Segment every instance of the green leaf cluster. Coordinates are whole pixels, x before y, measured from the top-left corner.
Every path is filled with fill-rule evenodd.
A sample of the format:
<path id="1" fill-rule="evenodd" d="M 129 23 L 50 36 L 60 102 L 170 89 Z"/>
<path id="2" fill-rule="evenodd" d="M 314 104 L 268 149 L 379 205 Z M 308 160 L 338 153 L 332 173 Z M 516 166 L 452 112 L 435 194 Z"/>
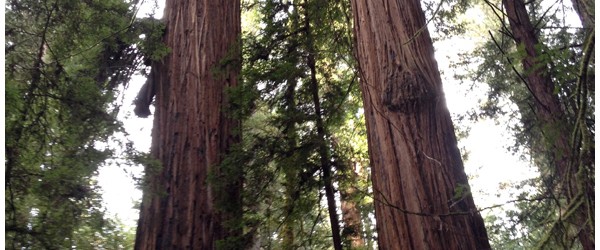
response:
<path id="1" fill-rule="evenodd" d="M 563 217 L 564 207 L 570 207 L 568 199 L 561 190 L 567 182 L 579 181 L 580 190 L 588 190 L 594 181 L 593 173 L 586 171 L 594 168 L 593 157 L 589 154 L 594 147 L 595 122 L 594 81 L 590 76 L 594 76 L 594 59 L 587 61 L 583 60 L 589 52 L 586 37 L 593 36 L 593 31 L 569 24 L 565 21 L 575 15 L 563 2 L 539 1 L 530 1 L 526 3 L 530 21 L 535 25 L 535 34 L 539 42 L 535 47 L 537 58 L 531 70 L 523 70 L 522 60 L 528 56 L 523 44 L 516 44 L 507 19 L 500 4 L 484 0 L 479 7 L 486 11 L 487 20 L 483 22 L 489 25 L 488 38 L 470 53 L 465 54 L 461 60 L 453 65 L 459 69 L 465 69 L 468 73 L 457 76 L 465 82 L 483 83 L 488 87 L 487 98 L 481 102 L 481 109 L 472 111 L 470 115 L 471 119 L 490 118 L 503 123 L 513 134 L 514 142 L 510 149 L 513 153 L 529 160 L 538 170 L 540 177 L 526 182 L 533 190 L 518 195 L 517 199 L 527 198 L 517 204 L 517 208 L 499 211 L 494 218 L 490 217 L 488 227 L 492 236 L 492 243 L 500 249 L 530 249 L 536 247 L 560 246 L 569 249 L 581 247 L 576 239 L 576 235 Z M 559 100 L 565 121 L 563 123 L 550 125 L 540 120 L 535 112 L 536 98 L 525 84 L 527 75 L 542 71 L 544 76 L 549 76 L 550 80 L 547 84 L 554 84 L 554 96 Z M 560 131 L 570 131 L 568 135 L 573 152 L 577 152 L 580 172 L 577 178 L 567 180 L 559 178 L 555 160 L 554 144 L 559 136 L 563 136 Z M 593 224 L 593 218 L 588 218 L 589 222 Z"/>
<path id="2" fill-rule="evenodd" d="M 372 241 L 373 229 L 368 214 L 372 212 L 371 203 L 365 201 L 369 176 L 361 172 L 360 180 L 345 178 L 353 170 L 348 162 L 359 161 L 366 167 L 368 163 L 366 153 L 366 136 L 361 126 L 364 122 L 362 116 L 358 113 L 361 106 L 355 62 L 352 53 L 352 34 L 349 2 L 315 1 L 248 1 L 243 3 L 244 22 L 242 42 L 243 60 L 241 86 L 229 90 L 235 116 L 243 119 L 243 128 L 240 132 L 243 142 L 232 150 L 219 169 L 243 169 L 243 196 L 245 240 L 247 244 L 258 244 L 265 249 L 324 248 L 331 246 L 331 233 L 325 200 L 319 150 L 321 145 L 326 144 L 330 163 L 334 170 L 334 182 L 345 187 L 354 185 L 361 190 L 352 197 L 363 210 L 370 232 L 360 232 Z M 309 54 L 315 59 L 320 105 L 320 110 L 315 110 L 310 83 Z M 316 126 L 317 111 L 322 115 L 327 136 L 325 142 L 318 137 Z"/>
<path id="3" fill-rule="evenodd" d="M 116 0 L 100 1 L 22 1 L 9 1 L 5 7 L 6 19 L 5 65 L 6 119 L 5 171 L 6 177 L 5 190 L 5 221 L 7 249 L 94 249 L 98 248 L 123 249 L 131 247 L 131 233 L 122 229 L 118 222 L 106 217 L 95 177 L 100 167 L 109 159 L 120 157 L 109 144 L 114 133 L 123 131 L 121 124 L 116 118 L 120 106 L 115 104 L 121 86 L 127 83 L 132 74 L 141 69 L 144 57 L 139 48 L 143 47 L 149 52 L 150 40 L 140 38 L 141 32 L 153 36 L 148 29 L 136 27 L 143 26 L 144 21 L 135 21 L 134 12 L 137 2 Z M 154 52 L 146 54 L 159 58 Z"/>

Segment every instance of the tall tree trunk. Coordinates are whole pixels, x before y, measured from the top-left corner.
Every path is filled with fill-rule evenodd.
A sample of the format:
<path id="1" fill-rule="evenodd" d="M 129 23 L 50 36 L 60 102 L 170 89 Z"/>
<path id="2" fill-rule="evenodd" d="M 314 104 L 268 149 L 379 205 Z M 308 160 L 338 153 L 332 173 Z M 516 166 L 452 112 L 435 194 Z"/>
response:
<path id="1" fill-rule="evenodd" d="M 362 76 L 361 81 L 371 163 L 379 248 L 384 249 L 490 249 L 484 223 L 473 201 L 453 130 L 453 126 L 445 102 L 440 75 L 434 57 L 433 45 L 425 25 L 425 19 L 419 0 L 390 0 L 374 1 L 352 0 L 354 19 L 354 30 L 357 42 L 357 54 Z"/>
<path id="2" fill-rule="evenodd" d="M 291 249 L 295 248 L 294 244 L 295 240 L 295 232 L 297 225 L 297 218 L 295 210 L 296 201 L 299 197 L 300 193 L 298 185 L 298 180 L 299 170 L 297 166 L 293 164 L 281 164 L 285 175 L 284 187 L 285 193 L 284 201 L 285 203 L 284 207 L 286 214 L 285 222 L 283 223 L 281 232 L 282 236 L 282 249 Z M 297 147 L 297 138 L 296 123 L 294 119 L 286 119 L 284 127 L 282 132 L 285 136 L 285 142 L 288 149 L 285 153 L 285 157 L 288 159 L 294 157 L 293 149 Z M 289 115 L 294 114 L 298 111 L 296 107 L 296 84 L 297 78 L 292 74 L 287 82 L 287 88 L 284 97 L 286 108 L 285 112 Z"/>
<path id="3" fill-rule="evenodd" d="M 333 246 L 335 250 L 342 250 L 342 245 L 339 220 L 337 213 L 337 208 L 335 200 L 335 190 L 333 186 L 333 179 L 328 146 L 328 141 L 326 135 L 326 131 L 321 108 L 321 101 L 319 95 L 319 84 L 317 78 L 316 55 L 316 51 L 314 39 L 312 31 L 309 9 L 305 5 L 304 22 L 304 27 L 306 39 L 307 59 L 306 63 L 310 71 L 309 87 L 315 111 L 315 122 L 318 139 L 318 150 L 320 161 L 320 167 L 322 172 L 322 176 L 326 197 L 329 216 L 331 227 Z"/>
<path id="4" fill-rule="evenodd" d="M 241 204 L 240 193 L 241 183 L 240 170 L 230 169 L 225 173 L 218 166 L 232 144 L 240 139 L 231 131 L 239 127 L 239 122 L 228 116 L 224 109 L 229 104 L 224 89 L 237 85 L 239 69 L 239 42 L 241 29 L 239 0 L 203 0 L 179 1 L 167 0 L 165 10 L 166 32 L 164 41 L 171 50 L 168 56 L 153 65 L 156 69 L 156 109 L 153 132 L 152 155 L 162 163 L 161 173 L 153 173 L 150 168 L 145 172 L 153 190 L 145 190 L 136 238 L 135 249 L 215 249 L 219 241 L 231 236 L 239 236 L 242 229 L 225 225 L 233 224 L 241 218 Z M 208 181 L 209 174 L 218 181 Z M 225 183 L 217 189 L 215 183 Z"/>
<path id="5" fill-rule="evenodd" d="M 573 149 L 579 147 L 572 145 L 570 137 L 574 128 L 569 122 L 557 96 L 554 92 L 555 86 L 552 79 L 552 75 L 545 63 L 540 60 L 538 48 L 540 44 L 536 36 L 536 30 L 530 20 L 523 0 L 502 0 L 514 39 L 518 46 L 523 45 L 526 53 L 522 60 L 523 69 L 525 73 L 525 83 L 534 99 L 533 108 L 538 119 L 540 128 L 544 135 L 545 144 L 548 148 L 547 152 L 551 155 L 551 160 L 555 165 L 555 171 L 559 180 L 558 188 L 560 193 L 565 196 L 569 204 L 563 208 L 567 214 L 572 214 L 571 218 L 563 218 L 576 224 L 577 236 L 584 249 L 594 249 L 593 232 L 593 215 L 589 213 L 592 209 L 593 203 L 588 197 L 593 197 L 593 187 L 587 187 L 594 184 L 586 177 L 593 173 L 593 169 L 582 169 L 589 168 L 590 164 L 581 163 Z M 572 206 L 581 199 L 582 205 Z M 580 133 L 586 133 L 587 129 L 583 128 Z"/>
<path id="6" fill-rule="evenodd" d="M 342 250 L 342 244 L 340 232 L 340 227 L 335 200 L 335 190 L 333 186 L 332 170 L 330 164 L 325 127 L 323 120 L 320 100 L 316 66 L 315 51 L 309 17 L 309 13 L 305 13 L 305 27 L 307 39 L 307 48 L 308 52 L 307 59 L 307 65 L 310 69 L 310 89 L 315 110 L 315 120 L 319 145 L 318 149 L 326 196 L 331 227 L 333 245 L 335 250 Z"/>

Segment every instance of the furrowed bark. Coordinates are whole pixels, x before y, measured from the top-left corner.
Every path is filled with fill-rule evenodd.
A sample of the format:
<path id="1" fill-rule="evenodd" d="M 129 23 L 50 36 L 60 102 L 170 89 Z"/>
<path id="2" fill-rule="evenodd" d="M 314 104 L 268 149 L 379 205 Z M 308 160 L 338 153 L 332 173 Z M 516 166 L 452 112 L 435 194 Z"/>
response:
<path id="1" fill-rule="evenodd" d="M 225 89 L 238 84 L 239 65 L 240 11 L 240 0 L 201 0 L 181 1 L 167 0 L 165 10 L 166 31 L 164 42 L 171 50 L 168 56 L 153 65 L 157 70 L 154 82 L 156 86 L 156 106 L 151 154 L 163 164 L 157 174 L 150 169 L 146 170 L 147 179 L 153 188 L 145 190 L 137 231 L 135 249 L 215 249 L 223 239 L 240 236 L 241 229 L 229 224 L 241 219 L 241 201 L 240 197 L 241 179 L 221 172 L 218 167 L 230 147 L 240 139 L 231 132 L 241 124 L 228 116 L 224 109 L 229 104 Z M 213 183 L 225 182 L 222 189 L 216 190 Z M 223 200 L 228 203 L 226 210 L 218 207 Z M 207 179 L 210 175 L 217 180 L 211 182 Z"/>
<path id="2" fill-rule="evenodd" d="M 445 104 L 440 75 L 434 57 L 432 42 L 426 29 L 424 15 L 417 0 L 394 0 L 372 1 L 353 0 L 354 28 L 357 45 L 357 55 L 361 72 L 361 84 L 367 129 L 377 224 L 379 249 L 490 249 L 484 223 L 468 191 L 463 191 L 457 200 L 455 190 L 468 189 L 468 182 L 459 153 L 451 119 Z"/>

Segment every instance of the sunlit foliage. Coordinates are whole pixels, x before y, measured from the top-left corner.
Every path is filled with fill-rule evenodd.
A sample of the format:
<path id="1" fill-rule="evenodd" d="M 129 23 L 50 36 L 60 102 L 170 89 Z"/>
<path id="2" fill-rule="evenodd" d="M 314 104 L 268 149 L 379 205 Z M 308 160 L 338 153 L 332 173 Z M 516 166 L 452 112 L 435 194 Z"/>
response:
<path id="1" fill-rule="evenodd" d="M 150 39 L 139 39 L 143 33 L 152 38 L 151 19 L 135 20 L 137 2 L 116 0 L 106 1 L 22 1 L 6 2 L 5 81 L 6 143 L 5 160 L 6 174 L 5 211 L 6 249 L 95 249 L 99 247 L 107 249 L 124 249 L 131 245 L 131 232 L 127 233 L 119 222 L 106 217 L 99 192 L 99 188 L 94 178 L 100 166 L 108 159 L 119 157 L 111 147 L 106 146 L 115 132 L 122 132 L 121 123 L 115 119 L 121 105 L 116 105 L 119 92 L 135 71 L 143 69 L 143 59 L 151 55 Z"/>

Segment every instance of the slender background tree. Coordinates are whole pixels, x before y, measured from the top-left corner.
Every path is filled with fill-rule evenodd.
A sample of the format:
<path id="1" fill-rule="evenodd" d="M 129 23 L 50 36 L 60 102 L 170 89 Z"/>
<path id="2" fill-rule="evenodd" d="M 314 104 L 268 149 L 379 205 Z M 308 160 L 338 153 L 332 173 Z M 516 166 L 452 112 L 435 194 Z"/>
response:
<path id="1" fill-rule="evenodd" d="M 539 177 L 516 184 L 516 188 L 529 191 L 519 193 L 513 198 L 518 201 L 515 208 L 507 208 L 504 214 L 495 211 L 488 219 L 495 236 L 493 241 L 497 248 L 526 248 L 560 246 L 566 248 L 593 248 L 594 216 L 591 212 L 594 202 L 594 157 L 592 153 L 594 146 L 594 91 L 593 82 L 594 56 L 594 30 L 589 28 L 589 22 L 593 22 L 593 17 L 579 11 L 573 12 L 568 2 L 554 3 L 543 1 L 524 2 L 520 1 L 486 2 L 480 7 L 488 14 L 488 40 L 463 59 L 463 64 L 479 65 L 477 70 L 471 71 L 468 78 L 489 85 L 488 97 L 483 103 L 481 110 L 474 112 L 475 119 L 489 117 L 494 118 L 511 117 L 509 127 L 514 135 L 514 144 L 510 149 L 515 153 L 527 158 L 540 173 Z"/>

